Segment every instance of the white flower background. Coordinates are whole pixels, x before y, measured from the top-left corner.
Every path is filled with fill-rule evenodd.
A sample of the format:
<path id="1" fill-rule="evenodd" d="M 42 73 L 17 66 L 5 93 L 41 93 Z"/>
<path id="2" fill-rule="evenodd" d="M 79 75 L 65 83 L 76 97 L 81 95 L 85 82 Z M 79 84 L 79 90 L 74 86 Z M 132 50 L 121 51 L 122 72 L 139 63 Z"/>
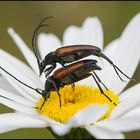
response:
<path id="1" fill-rule="evenodd" d="M 112 113 L 109 119 L 97 123 L 96 121 L 106 110 L 106 106 L 100 108 L 100 107 L 95 105 L 88 108 L 76 114 L 67 124 L 68 125 L 63 125 L 43 117 L 39 116 L 32 107 L 33 107 L 35 102 L 41 96 L 23 86 L 18 83 L 1 71 L 2 75 L 8 80 L 2 78 L 0 82 L 0 102 L 5 105 L 15 110 L 17 113 L 0 114 L 0 124 L 1 122 L 0 131 L 1 133 L 6 132 L 20 128 L 27 128 L 46 127 L 46 121 L 51 126 L 55 133 L 62 135 L 66 132 L 72 127 L 76 127 L 84 124 L 86 129 L 93 135 L 97 138 L 124 138 L 123 132 L 129 132 L 134 130 L 138 130 L 140 127 L 139 121 L 140 103 L 139 92 L 140 94 L 140 83 L 137 84 L 131 88 L 124 91 L 124 88 L 127 86 L 128 82 L 124 83 L 120 81 L 113 69 L 106 61 L 102 60 L 102 63 L 99 62 L 103 69 L 102 71 L 98 73 L 104 83 L 114 91 L 119 94 L 121 92 L 120 98 L 121 102 Z M 131 77 L 134 73 L 136 69 L 139 64 L 140 56 L 139 54 L 140 50 L 140 14 L 137 14 L 129 23 L 120 36 L 120 37 L 114 40 L 107 45 L 103 51 L 118 67 Z M 66 29 L 63 35 L 63 41 L 61 42 L 58 37 L 53 34 L 48 34 L 40 33 L 38 40 L 38 45 L 42 56 L 55 49 L 64 45 L 79 44 L 89 44 L 98 46 L 102 49 L 105 47 L 103 42 L 104 38 L 102 26 L 98 18 L 96 17 L 89 17 L 83 22 L 82 27 L 71 26 Z M 43 88 L 44 79 L 40 80 L 38 77 L 38 69 L 34 55 L 26 44 L 25 45 L 26 40 L 23 41 L 16 33 L 15 35 L 14 29 L 20 36 L 20 33 L 16 31 L 16 29 L 9 28 L 8 32 L 13 39 L 17 46 L 21 51 L 26 60 L 32 69 L 31 70 L 28 66 L 1 49 L 0 52 L 0 64 L 6 69 L 13 74 L 22 81 L 34 87 Z M 89 83 L 87 84 L 95 85 L 92 78 L 87 79 L 83 80 L 80 83 L 84 84 Z M 83 115 L 86 112 L 92 112 L 88 117 Z M 96 122 L 94 126 L 88 125 L 92 122 Z M 97 116 L 95 116 L 95 112 L 98 112 Z M 95 117 L 89 117 L 94 114 Z M 85 116 L 87 121 L 85 121 Z M 2 98 L 4 97 L 9 99 Z M 57 123 L 57 127 L 55 124 Z"/>

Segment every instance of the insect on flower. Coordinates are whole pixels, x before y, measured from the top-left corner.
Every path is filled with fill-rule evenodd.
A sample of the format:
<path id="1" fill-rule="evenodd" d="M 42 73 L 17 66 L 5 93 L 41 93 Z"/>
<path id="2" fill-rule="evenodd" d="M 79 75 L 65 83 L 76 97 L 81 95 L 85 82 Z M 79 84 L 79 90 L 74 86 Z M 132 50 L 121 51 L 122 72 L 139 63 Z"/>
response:
<path id="1" fill-rule="evenodd" d="M 101 51 L 98 47 L 90 45 L 74 45 L 62 47 L 58 49 L 54 52 L 51 52 L 44 57 L 46 58 L 42 61 L 40 61 L 40 57 L 36 46 L 36 39 L 39 28 L 47 25 L 43 23 L 46 19 L 50 18 L 52 17 L 47 17 L 43 19 L 35 30 L 33 36 L 32 41 L 32 45 L 34 53 L 36 57 L 40 72 L 40 76 L 44 70 L 44 72 L 47 72 L 46 77 L 47 79 L 45 83 L 45 88 L 44 90 L 36 88 L 34 88 L 21 81 L 11 74 L 6 70 L 0 66 L 0 68 L 16 80 L 25 86 L 41 94 L 44 99 L 44 101 L 41 107 L 41 109 L 46 100 L 50 95 L 51 91 L 56 91 L 59 97 L 60 103 L 60 108 L 61 106 L 61 99 L 60 95 L 59 90 L 66 85 L 72 85 L 73 91 L 74 91 L 75 84 L 74 83 L 84 79 L 90 76 L 92 76 L 96 83 L 99 88 L 100 92 L 107 97 L 110 102 L 112 102 L 112 101 L 103 91 L 99 83 L 101 83 L 107 90 L 107 88 L 102 82 L 95 72 L 93 71 L 96 70 L 101 70 L 101 69 L 96 63 L 98 62 L 95 60 L 83 60 L 72 64 L 67 66 L 64 64 L 74 62 L 90 55 L 95 55 L 99 57 L 103 57 L 105 59 L 111 64 L 112 64 L 117 74 L 122 81 L 124 81 L 120 76 L 117 70 L 118 70 L 124 75 L 128 78 L 131 79 L 126 75 L 115 65 L 113 63 L 108 57 L 101 53 Z M 56 63 L 60 63 L 63 67 L 55 71 L 52 76 L 48 76 L 55 68 L 56 67 Z M 46 69 L 45 69 L 47 65 L 52 65 L 52 66 Z M 112 104 L 116 105 L 115 103 Z M 89 73 L 92 72 L 94 73 Z"/>
<path id="2" fill-rule="evenodd" d="M 44 100 L 43 104 L 42 104 L 40 109 L 42 109 L 43 106 L 46 100 L 50 95 L 50 94 L 52 91 L 56 91 L 59 97 L 60 103 L 60 108 L 61 106 L 61 99 L 60 95 L 59 90 L 66 85 L 72 85 L 74 89 L 74 83 L 84 79 L 90 76 L 92 76 L 96 83 L 99 88 L 100 92 L 107 97 L 110 102 L 112 102 L 112 100 L 106 95 L 98 82 L 100 82 L 107 90 L 107 88 L 102 82 L 95 72 L 93 71 L 96 70 L 101 70 L 101 68 L 96 64 L 97 62 L 96 60 L 92 60 L 88 59 L 89 60 L 83 60 L 72 64 L 64 68 L 60 68 L 54 72 L 52 76 L 47 77 L 47 79 L 45 83 L 45 88 L 44 90 L 36 88 L 34 88 L 24 83 L 15 77 L 0 66 L 0 70 L 1 69 L 11 76 L 16 80 L 22 84 L 28 87 L 29 88 L 34 90 L 43 96 Z M 115 103 L 112 104 L 116 105 Z M 94 73 L 89 73 L 92 72 Z"/>
<path id="3" fill-rule="evenodd" d="M 56 91 L 52 91 L 41 110 L 40 109 L 44 99 L 40 94 L 23 86 L 14 79 L 14 80 L 6 73 L 0 69 L 0 73 L 4 78 L 0 79 L 0 97 L 1 95 L 0 103 L 14 110 L 14 112 L 6 113 L 0 115 L 0 123 L 1 125 L 0 134 L 22 128 L 49 128 L 53 134 L 57 135 L 61 138 L 67 138 L 67 136 L 79 138 L 79 128 L 83 130 L 85 129 L 92 137 L 99 139 L 121 139 L 125 138 L 123 132 L 128 132 L 138 130 L 140 129 L 140 119 L 139 115 L 140 109 L 140 98 L 139 94 L 140 88 L 140 83 L 137 84 L 126 90 L 124 90 L 129 81 L 127 82 L 118 82 L 120 80 L 113 69 L 109 67 L 105 59 L 104 68 L 95 62 L 96 65 L 99 65 L 102 69 L 99 71 L 94 70 L 89 73 L 95 72 L 101 74 L 100 78 L 104 82 L 108 89 L 109 90 L 104 89 L 104 88 L 98 80 L 98 82 L 102 87 L 104 92 L 112 101 L 111 103 L 108 98 L 102 94 L 99 88 L 95 84 L 91 76 L 75 84 L 75 88 L 74 93 L 71 87 L 73 84 L 59 89 L 62 103 L 62 107 L 60 108 L 59 98 Z M 126 73 L 132 77 L 139 64 L 140 56 L 139 54 L 140 50 L 140 25 L 140 13 L 138 13 L 129 23 L 121 35 L 121 36 L 110 43 L 103 50 L 103 33 L 101 23 L 97 17 L 87 17 L 80 28 L 73 25 L 70 26 L 65 29 L 62 42 L 58 39 L 57 35 L 40 33 L 38 37 L 38 50 L 40 56 L 44 56 L 53 50 L 59 49 L 58 47 L 71 45 L 82 44 L 95 45 L 101 48 L 103 54 L 107 56 L 118 66 Z M 42 72 L 43 76 L 39 78 L 38 71 L 39 71 L 35 56 L 20 36 L 11 27 L 8 28 L 8 32 L 25 58 L 29 65 L 27 65 L 2 49 L 0 49 L 0 66 L 19 79 L 23 82 L 33 87 L 44 89 L 43 86 L 47 80 L 44 75 L 46 73 Z M 74 68 L 74 66 L 68 64 L 67 68 L 62 68 L 58 71 L 54 70 L 57 74 L 58 77 L 63 72 L 69 73 L 68 77 L 70 77 L 72 72 L 76 72 L 76 70 L 70 71 L 68 67 Z M 77 64 L 73 61 L 77 69 L 81 63 Z M 87 71 L 82 66 L 83 73 Z M 48 77 L 55 74 L 53 71 Z M 112 104 L 116 102 L 116 106 Z M 80 133 L 83 134 L 84 130 Z M 89 58 L 95 61 L 91 57 Z M 77 72 L 80 72 L 80 68 Z"/>
<path id="4" fill-rule="evenodd" d="M 48 53 L 42 61 L 39 60 L 42 58 L 40 58 L 37 47 L 36 43 L 36 39 L 38 32 L 38 31 L 40 28 L 41 27 L 46 26 L 48 25 L 43 23 L 49 18 L 54 18 L 52 17 L 46 17 L 41 21 L 35 30 L 33 36 L 32 40 L 32 44 L 33 50 L 37 59 L 38 66 L 40 71 L 40 76 L 44 70 L 46 77 L 56 68 L 56 63 L 58 63 L 65 67 L 65 64 L 73 62 L 81 59 L 91 55 L 94 55 L 98 57 L 101 57 L 108 61 L 113 67 L 116 73 L 120 79 L 121 81 L 125 82 L 121 77 L 118 72 L 118 71 L 123 74 L 123 75 L 129 79 L 132 79 L 129 77 L 118 68 L 110 59 L 101 52 L 101 49 L 95 46 L 91 45 L 72 45 L 59 48 L 56 51 Z M 47 65 L 51 65 L 50 67 L 46 68 Z"/>

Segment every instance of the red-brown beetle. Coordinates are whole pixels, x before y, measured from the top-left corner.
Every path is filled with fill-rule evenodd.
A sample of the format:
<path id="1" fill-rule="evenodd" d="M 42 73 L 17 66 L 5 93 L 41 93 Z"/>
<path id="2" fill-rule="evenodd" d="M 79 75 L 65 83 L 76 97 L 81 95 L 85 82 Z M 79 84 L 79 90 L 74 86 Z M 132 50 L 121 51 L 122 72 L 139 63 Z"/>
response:
<path id="1" fill-rule="evenodd" d="M 33 50 L 37 59 L 38 67 L 39 65 L 40 75 L 44 72 L 46 73 L 46 77 L 47 76 L 55 69 L 57 63 L 61 64 L 64 68 L 67 63 L 69 63 L 74 62 L 81 59 L 91 55 L 94 55 L 98 57 L 101 57 L 108 61 L 113 67 L 116 73 L 122 81 L 124 81 L 119 74 L 118 71 L 123 74 L 123 75 L 129 79 L 132 79 L 129 77 L 120 70 L 110 59 L 101 52 L 101 49 L 95 46 L 91 45 L 75 45 L 65 46 L 58 49 L 53 52 L 48 53 L 42 61 L 41 62 L 41 57 L 40 59 L 36 43 L 36 39 L 38 32 L 39 28 L 43 26 L 47 26 L 48 25 L 44 24 L 44 21 L 49 18 L 53 18 L 51 17 L 47 17 L 43 19 L 37 27 L 34 32 L 32 40 L 32 44 Z M 51 66 L 48 68 L 45 67 L 49 65 Z"/>

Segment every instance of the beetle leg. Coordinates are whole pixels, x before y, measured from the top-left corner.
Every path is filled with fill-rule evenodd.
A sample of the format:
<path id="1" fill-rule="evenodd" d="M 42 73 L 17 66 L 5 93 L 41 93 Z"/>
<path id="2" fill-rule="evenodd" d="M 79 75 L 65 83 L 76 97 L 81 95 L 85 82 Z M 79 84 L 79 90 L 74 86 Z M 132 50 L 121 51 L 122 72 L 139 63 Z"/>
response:
<path id="1" fill-rule="evenodd" d="M 89 73 L 89 75 L 93 77 L 96 83 L 99 88 L 100 92 L 107 98 L 108 98 L 108 99 L 111 103 L 112 101 L 103 91 L 101 87 L 95 77 L 92 73 Z M 113 103 L 116 107 L 116 103 L 113 102 Z"/>
<path id="2" fill-rule="evenodd" d="M 42 108 L 44 105 L 46 101 L 46 98 L 44 96 L 44 100 L 40 108 L 41 111 L 42 109 Z"/>
<path id="3" fill-rule="evenodd" d="M 53 68 L 52 66 L 50 67 L 45 69 L 44 71 L 46 75 L 50 75 L 47 73 L 50 73 Z"/>
<path id="4" fill-rule="evenodd" d="M 123 80 L 116 69 L 116 66 L 113 64 L 112 64 L 115 71 L 118 76 L 122 82 L 128 82 L 124 80 Z M 126 75 L 123 73 L 122 71 L 123 75 Z"/>
<path id="5" fill-rule="evenodd" d="M 49 82 L 53 84 L 54 88 L 55 88 L 59 98 L 60 104 L 60 108 L 62 105 L 60 94 L 58 88 L 56 86 L 55 82 L 53 80 L 49 79 L 48 80 Z"/>
<path id="6" fill-rule="evenodd" d="M 71 73 L 67 73 L 69 74 L 69 78 L 70 78 L 72 84 L 71 85 L 71 86 L 73 90 L 74 93 L 75 88 L 75 84 L 73 80 L 71 79 L 74 78 L 75 80 L 75 76 Z M 67 68 L 67 70 L 68 70 L 68 69 Z"/>
<path id="7" fill-rule="evenodd" d="M 93 70 L 93 73 L 97 79 L 106 89 L 107 91 L 108 89 L 98 76 Z"/>
<path id="8" fill-rule="evenodd" d="M 45 90 L 42 90 L 42 94 L 46 96 L 43 96 L 44 100 L 40 108 L 40 110 L 41 110 L 45 103 L 47 99 L 48 97 L 49 99 L 50 94 L 48 92 L 47 95 Z"/>
<path id="9" fill-rule="evenodd" d="M 71 85 L 71 86 L 74 92 L 75 88 L 75 85 L 73 80 L 72 80 L 73 77 L 75 80 L 75 77 L 71 72 L 69 73 L 68 74 L 72 84 Z M 65 65 L 61 64 L 68 72 L 69 70 Z M 76 78 L 77 78 L 77 77 L 76 76 Z M 72 77 L 72 78 L 71 78 L 71 77 Z"/>
<path id="10" fill-rule="evenodd" d="M 75 88 L 75 85 L 71 77 L 75 78 L 75 77 L 72 73 L 68 73 L 72 84 L 71 86 L 74 92 Z M 69 71 L 67 67 L 65 66 L 65 62 L 63 62 L 58 56 L 57 58 L 62 66 L 67 70 Z"/>
<path id="11" fill-rule="evenodd" d="M 48 75 L 56 68 L 56 64 L 53 64 L 52 66 L 44 70 L 45 74 L 46 79 Z"/>
<path id="12" fill-rule="evenodd" d="M 121 81 L 126 82 L 126 81 L 122 79 L 118 72 L 119 70 L 120 73 L 130 80 L 131 80 L 133 79 L 129 77 L 118 68 L 109 58 L 102 53 L 100 51 L 99 56 L 102 57 L 108 61 L 113 67 L 116 73 L 117 74 Z M 117 70 L 118 70 L 118 71 L 117 71 Z"/>
<path id="13" fill-rule="evenodd" d="M 71 85 L 73 91 L 73 93 L 75 89 L 75 85 L 73 81 Z"/>
<path id="14" fill-rule="evenodd" d="M 87 77 L 92 76 L 96 83 L 101 93 L 111 102 L 116 106 L 116 102 L 115 104 L 104 92 L 100 85 L 95 77 L 92 73 L 87 73 L 89 74 L 85 74 L 83 77 Z M 81 78 L 82 78 L 82 77 L 81 76 Z"/>
<path id="15" fill-rule="evenodd" d="M 40 111 L 44 105 L 46 100 L 49 96 L 48 92 L 46 95 L 45 91 L 38 88 L 37 87 L 36 92 L 37 92 L 43 96 L 44 100 L 40 108 Z M 44 95 L 45 95 L 45 96 L 44 97 Z"/>

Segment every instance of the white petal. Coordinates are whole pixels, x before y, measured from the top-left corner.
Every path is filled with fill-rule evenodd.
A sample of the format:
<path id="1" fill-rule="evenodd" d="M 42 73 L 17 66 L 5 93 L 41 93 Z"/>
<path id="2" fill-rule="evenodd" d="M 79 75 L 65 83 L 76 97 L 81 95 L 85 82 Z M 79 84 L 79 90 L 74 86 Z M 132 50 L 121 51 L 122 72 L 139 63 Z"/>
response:
<path id="1" fill-rule="evenodd" d="M 0 72 L 8 80 L 9 83 L 11 83 L 11 84 L 18 92 L 17 94 L 19 94 L 21 95 L 32 102 L 37 102 L 37 100 L 33 97 L 19 85 L 19 83 L 17 83 L 17 81 L 13 80 L 13 78 L 10 77 L 9 75 L 5 74 L 6 73 L 0 70 Z M 16 94 L 16 93 L 15 94 Z"/>
<path id="2" fill-rule="evenodd" d="M 43 87 L 41 82 L 35 73 L 33 73 L 33 71 L 26 65 L 14 57 L 2 50 L 0 50 L 0 62 L 2 67 L 6 69 L 9 73 L 13 74 L 16 78 L 29 85 L 32 87 L 36 88 L 40 88 L 41 89 Z M 41 96 L 32 90 L 21 84 L 19 85 L 22 86 L 26 91 L 30 92 L 30 93 L 33 97 L 38 98 Z M 3 73 L 4 75 L 2 76 L 7 76 L 7 75 L 4 71 Z"/>
<path id="3" fill-rule="evenodd" d="M 119 117 L 124 115 L 138 106 L 140 106 L 140 94 L 137 94 L 137 96 L 131 96 L 131 98 L 124 99 L 120 100 L 120 102 L 112 112 L 110 116 L 110 118 L 114 118 Z"/>
<path id="4" fill-rule="evenodd" d="M 134 97 L 138 98 L 138 97 L 140 93 L 140 83 L 137 84 L 130 88 L 126 90 L 120 95 L 119 96 L 119 97 L 121 101 L 126 101 L 124 100 L 130 99 Z"/>
<path id="5" fill-rule="evenodd" d="M 18 92 L 17 94 L 20 94 L 21 95 L 32 102 L 36 102 L 37 100 L 33 97 L 18 84 L 20 83 L 16 83 L 18 82 L 12 78 L 10 78 L 12 77 L 8 75 L 0 69 L 0 72 L 7 80 Z M 15 94 L 16 94 L 17 93 L 15 93 Z"/>
<path id="6" fill-rule="evenodd" d="M 0 77 L 0 88 L 3 89 L 8 90 L 6 91 L 12 92 L 16 94 L 18 94 L 17 90 L 5 79 L 1 76 Z"/>
<path id="7" fill-rule="evenodd" d="M 110 119 L 102 121 L 96 123 L 96 127 L 97 126 L 113 130 L 113 131 L 117 131 L 121 132 L 119 131 L 127 132 L 136 130 L 140 129 L 140 122 L 139 124 L 140 120 L 140 117 L 138 116 L 139 117 L 135 116 L 137 117 L 133 116 L 135 117 L 128 117 L 116 119 Z"/>
<path id="8" fill-rule="evenodd" d="M 40 115 L 37 116 L 40 118 L 40 119 L 45 121 L 45 123 L 46 121 L 48 126 L 56 125 L 60 125 L 63 124 L 50 118 L 46 116 L 40 114 Z"/>
<path id="9" fill-rule="evenodd" d="M 135 96 L 135 98 L 139 98 L 140 88 L 140 83 L 137 84 L 131 88 L 128 89 L 119 96 L 121 101 L 125 101 L 124 102 L 128 100 L 132 100 Z M 127 114 L 124 115 L 127 116 L 135 116 L 140 115 L 140 106 L 136 106 L 136 107 L 132 109 L 134 110 L 130 110 Z M 133 100 L 132 103 L 133 105 Z"/>
<path id="10" fill-rule="evenodd" d="M 58 135 L 61 136 L 67 133 L 68 133 L 68 132 L 70 129 L 71 128 L 70 125 L 66 124 L 66 125 L 56 121 L 50 118 L 48 118 L 48 117 L 43 115 L 37 114 L 38 115 L 34 115 L 33 117 L 42 121 L 43 121 L 43 122 L 46 127 L 49 126 L 50 126 L 53 131 Z M 21 115 L 20 111 L 19 113 L 18 111 L 17 114 Z"/>
<path id="11" fill-rule="evenodd" d="M 22 105 L 13 101 L 6 99 L 2 97 L 0 97 L 0 103 L 4 105 L 8 106 L 8 107 L 20 112 L 23 112 L 29 114 L 37 114 L 36 110 L 33 108 L 25 106 Z"/>
<path id="12" fill-rule="evenodd" d="M 66 29 L 63 36 L 63 42 L 65 46 L 68 45 L 84 44 L 93 45 L 100 47 L 102 50 L 103 44 L 103 32 L 101 24 L 98 18 L 96 17 L 88 17 L 84 22 L 82 27 L 80 28 L 75 26 L 71 26 Z"/>
<path id="13" fill-rule="evenodd" d="M 140 53 L 140 46 L 139 48 L 140 42 L 140 14 L 137 14 L 130 22 L 122 34 L 120 38 L 120 41 L 119 46 L 117 50 L 116 54 L 112 60 L 122 71 L 130 77 L 132 77 L 136 69 L 138 64 L 139 64 L 140 58 L 139 51 Z M 110 74 L 112 77 L 111 84 L 110 86 L 112 90 L 118 92 L 116 93 L 120 93 L 125 87 L 128 83 L 129 82 L 121 82 L 119 78 L 117 76 L 115 72 L 110 72 Z M 117 84 L 120 83 L 122 84 Z M 129 81 L 128 79 L 127 81 Z"/>
<path id="14" fill-rule="evenodd" d="M 1 114 L 0 116 L 0 133 L 2 133 L 8 131 L 15 129 L 22 128 L 38 128 L 45 127 L 47 126 L 46 122 L 38 118 L 24 114 L 20 113 L 8 113 L 6 114 Z M 1 129 L 3 126 L 5 129 L 5 131 Z M 7 130 L 6 128 L 7 126 Z M 9 130 L 8 128 L 9 126 Z"/>
<path id="15" fill-rule="evenodd" d="M 117 50 L 119 46 L 120 39 L 118 38 L 114 40 L 107 45 L 103 51 L 104 54 L 112 60 L 114 57 L 114 55 L 116 55 Z"/>
<path id="16" fill-rule="evenodd" d="M 82 33 L 80 29 L 80 28 L 77 27 L 72 25 L 73 26 L 69 26 L 65 31 L 63 37 L 63 46 L 74 45 L 78 44 L 82 44 L 83 43 L 82 40 Z"/>
<path id="17" fill-rule="evenodd" d="M 71 127 L 68 125 L 62 124 L 60 125 L 52 125 L 51 128 L 57 135 L 62 136 L 68 133 L 69 132 Z"/>
<path id="18" fill-rule="evenodd" d="M 99 139 L 124 139 L 124 135 L 122 133 L 114 131 L 113 130 L 100 127 L 96 126 L 87 126 L 86 129 L 88 132 L 96 138 Z"/>
<path id="19" fill-rule="evenodd" d="M 39 33 L 38 40 L 38 44 L 40 53 L 43 59 L 44 59 L 45 56 L 49 53 L 56 50 L 57 48 L 62 47 L 61 43 L 57 36 L 56 36 L 53 34 L 49 34 L 41 33 L 40 35 Z"/>
<path id="20" fill-rule="evenodd" d="M 12 100 L 23 105 L 32 107 L 36 106 L 35 103 L 32 102 L 22 97 L 11 92 L 9 92 L 3 89 L 0 89 L 0 96 L 2 96 Z"/>
<path id="21" fill-rule="evenodd" d="M 14 29 L 10 27 L 9 29 L 8 27 L 8 32 L 10 36 L 11 36 L 13 40 L 16 44 L 17 46 L 24 56 L 26 60 L 33 69 L 38 73 L 39 72 L 38 68 L 37 61 L 34 54 L 33 53 L 27 46 L 23 40 L 21 38 L 14 30 Z"/>
<path id="22" fill-rule="evenodd" d="M 7 126 L 3 126 L 1 127 L 0 125 L 0 134 L 4 133 L 18 129 L 19 129 L 19 127 Z"/>
<path id="23" fill-rule="evenodd" d="M 14 66 L 15 66 L 17 72 L 18 69 L 21 73 L 23 73 L 26 77 L 30 77 L 30 80 L 36 84 L 41 88 L 42 86 L 42 84 L 39 77 L 31 68 L 21 61 L 7 52 L 1 49 L 0 48 L 0 53 L 1 59 L 3 59 Z"/>
<path id="24" fill-rule="evenodd" d="M 140 106 L 139 106 L 135 108 L 124 115 L 123 117 L 132 117 L 139 116 L 140 118 Z"/>
<path id="25" fill-rule="evenodd" d="M 96 17 L 88 17 L 84 22 L 82 27 L 84 28 L 82 30 L 84 41 L 90 45 L 94 45 L 102 49 L 103 49 L 103 31 L 102 26 L 100 20 Z"/>
<path id="26" fill-rule="evenodd" d="M 67 122 L 73 124 L 74 126 L 78 125 L 76 126 L 83 125 L 87 125 L 95 122 L 99 119 L 106 113 L 108 106 L 109 105 L 97 105 L 93 104 L 95 105 L 91 105 L 81 110 L 74 115 L 74 116 Z M 76 123 L 77 121 L 77 125 Z"/>

